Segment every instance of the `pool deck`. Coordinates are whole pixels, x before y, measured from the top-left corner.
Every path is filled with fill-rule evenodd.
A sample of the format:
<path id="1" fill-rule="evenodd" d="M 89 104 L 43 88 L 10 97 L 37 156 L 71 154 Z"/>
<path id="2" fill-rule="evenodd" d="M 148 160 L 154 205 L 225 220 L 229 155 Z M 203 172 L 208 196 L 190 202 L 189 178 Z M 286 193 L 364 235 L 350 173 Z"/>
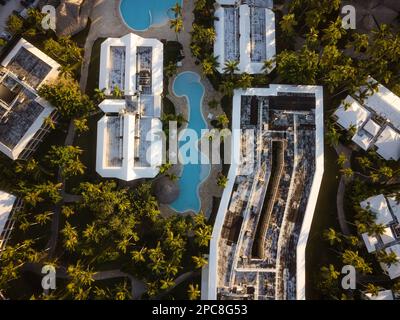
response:
<path id="1" fill-rule="evenodd" d="M 99 38 L 114 37 L 120 37 L 130 32 L 132 32 L 146 38 L 151 38 L 164 39 L 170 41 L 176 41 L 176 36 L 173 30 L 168 25 L 161 27 L 152 27 L 147 30 L 142 32 L 134 31 L 126 26 L 119 13 L 120 0 L 115 1 L 103 0 L 95 0 L 90 18 L 92 22 L 85 46 L 84 62 L 82 67 L 81 86 L 83 90 L 86 88 L 91 53 L 94 42 Z M 194 1 L 190 0 L 183 0 L 183 15 L 184 29 L 178 36 L 178 40 L 183 46 L 185 58 L 182 62 L 182 67 L 178 68 L 178 74 L 182 72 L 189 71 L 195 72 L 201 75 L 202 73 L 201 67 L 195 64 L 195 60 L 190 51 L 191 31 L 194 18 L 193 12 L 194 8 Z M 223 190 L 217 186 L 216 182 L 218 174 L 221 170 L 221 165 L 212 165 L 211 172 L 208 179 L 201 185 L 200 192 L 202 203 L 202 211 L 207 214 L 211 213 L 213 197 L 221 197 Z M 203 115 L 209 127 L 212 128 L 208 116 L 210 112 L 215 117 L 223 113 L 221 107 L 214 109 L 208 108 L 208 102 L 213 99 L 221 100 L 221 94 L 214 89 L 207 79 L 202 78 L 201 81 L 205 89 L 205 94 L 203 98 Z M 170 79 L 169 84 L 169 93 L 168 97 L 174 104 L 176 108 L 176 113 L 181 113 L 187 117 L 188 113 L 186 98 L 179 98 L 173 95 L 172 85 L 174 79 Z M 161 205 L 160 208 L 163 215 L 168 215 L 175 212 L 167 205 Z M 181 172 L 181 166 L 176 166 L 170 171 L 176 174 Z"/>

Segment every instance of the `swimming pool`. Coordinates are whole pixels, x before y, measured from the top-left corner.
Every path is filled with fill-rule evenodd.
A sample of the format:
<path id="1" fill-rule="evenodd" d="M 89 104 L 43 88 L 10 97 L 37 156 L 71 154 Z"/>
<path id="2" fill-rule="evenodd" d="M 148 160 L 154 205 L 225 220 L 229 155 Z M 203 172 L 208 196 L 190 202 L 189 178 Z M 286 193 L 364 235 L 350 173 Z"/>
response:
<path id="1" fill-rule="evenodd" d="M 207 129 L 207 124 L 202 113 L 202 103 L 205 90 L 200 81 L 200 77 L 197 73 L 191 72 L 183 72 L 177 76 L 173 84 L 173 90 L 175 95 L 179 97 L 185 97 L 187 101 L 189 111 L 187 128 L 195 131 L 200 139 L 202 129 Z M 184 164 L 179 180 L 180 194 L 178 199 L 169 206 L 177 212 L 182 212 L 193 211 L 197 213 L 201 210 L 201 203 L 199 189 L 202 183 L 206 180 L 210 173 L 211 167 L 209 164 L 194 164 L 190 163 Z M 181 141 L 178 146 L 186 145 L 188 141 Z M 198 145 L 196 141 L 192 141 L 191 143 Z M 205 156 L 199 153 L 199 158 Z"/>
<path id="2" fill-rule="evenodd" d="M 121 16 L 127 25 L 134 30 L 139 31 L 144 31 L 153 26 L 159 26 L 167 23 L 169 19 L 174 18 L 174 13 L 170 10 L 177 2 L 182 6 L 182 0 L 122 0 L 120 4 L 120 12 Z"/>

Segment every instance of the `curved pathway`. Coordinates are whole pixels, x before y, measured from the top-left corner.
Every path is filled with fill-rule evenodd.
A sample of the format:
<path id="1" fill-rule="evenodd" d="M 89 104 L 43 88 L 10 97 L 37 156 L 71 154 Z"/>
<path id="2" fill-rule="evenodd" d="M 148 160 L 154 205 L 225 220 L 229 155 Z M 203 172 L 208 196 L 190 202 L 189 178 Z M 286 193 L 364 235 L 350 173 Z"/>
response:
<path id="1" fill-rule="evenodd" d="M 347 236 L 351 235 L 349 227 L 347 223 L 344 208 L 344 198 L 346 186 L 346 178 L 342 175 L 340 180 L 339 187 L 337 193 L 337 211 L 338 219 L 342 234 Z M 352 154 L 352 150 L 340 144 L 334 148 L 339 156 L 343 152 L 346 156 L 347 160 L 345 164 L 344 163 L 344 168 L 349 168 Z"/>

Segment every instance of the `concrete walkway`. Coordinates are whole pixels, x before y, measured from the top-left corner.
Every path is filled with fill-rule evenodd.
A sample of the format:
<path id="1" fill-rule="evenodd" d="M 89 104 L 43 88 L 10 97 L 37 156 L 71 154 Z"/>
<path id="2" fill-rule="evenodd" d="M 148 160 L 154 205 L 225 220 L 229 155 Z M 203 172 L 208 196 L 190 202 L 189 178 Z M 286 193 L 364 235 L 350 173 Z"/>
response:
<path id="1" fill-rule="evenodd" d="M 341 177 L 337 194 L 337 211 L 339 223 L 341 230 L 342 234 L 347 236 L 351 235 L 349 227 L 347 223 L 344 208 L 344 198 L 346 186 L 346 179 L 343 174 Z M 346 155 L 347 162 L 344 164 L 344 168 L 349 168 L 352 154 L 352 150 L 348 148 L 341 144 L 335 147 L 335 149 L 338 155 L 342 154 L 342 153 Z"/>

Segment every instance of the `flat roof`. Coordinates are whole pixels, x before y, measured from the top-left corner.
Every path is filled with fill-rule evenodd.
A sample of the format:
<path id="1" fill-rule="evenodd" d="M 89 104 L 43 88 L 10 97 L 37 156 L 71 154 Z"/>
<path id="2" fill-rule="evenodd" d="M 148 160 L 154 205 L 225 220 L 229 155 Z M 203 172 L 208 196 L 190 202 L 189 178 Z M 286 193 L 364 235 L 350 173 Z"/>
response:
<path id="1" fill-rule="evenodd" d="M 376 122 L 371 119 L 365 124 L 366 125 L 362 128 L 374 137 L 378 134 L 381 128 Z"/>
<path id="2" fill-rule="evenodd" d="M 394 300 L 393 293 L 391 290 L 385 290 L 383 291 L 379 291 L 378 295 L 376 296 L 370 293 L 365 293 L 365 294 L 369 300 Z"/>
<path id="3" fill-rule="evenodd" d="M 0 151 L 15 161 L 34 136 L 43 125 L 46 118 L 51 115 L 54 109 L 48 102 L 38 96 L 37 89 L 44 83 L 54 80 L 58 77 L 60 65 L 56 61 L 49 57 L 24 39 L 20 39 L 1 64 L 5 69 L 2 70 L 0 82 L 1 84 L 3 101 L 7 106 L 7 111 L 2 114 L 2 120 L 0 124 Z"/>
<path id="4" fill-rule="evenodd" d="M 385 245 L 392 243 L 392 242 L 396 241 L 396 239 L 390 227 L 386 227 L 388 228 L 385 228 L 383 234 L 380 235 L 380 236 L 382 240 Z"/>
<path id="5" fill-rule="evenodd" d="M 382 156 L 386 160 L 393 160 L 398 161 L 400 158 L 400 133 L 395 130 L 389 126 L 387 126 L 378 138 L 375 144 L 377 148 L 377 153 Z"/>
<path id="6" fill-rule="evenodd" d="M 272 1 L 257 1 L 253 11 L 248 4 L 242 4 L 238 7 L 239 15 L 232 15 L 232 7 L 223 7 L 226 6 L 239 5 L 234 1 L 226 0 L 228 1 L 218 1 L 218 6 L 215 12 L 216 19 L 214 23 L 216 34 L 216 38 L 214 44 L 214 54 L 217 58 L 219 63 L 218 70 L 222 74 L 226 62 L 235 59 L 239 59 L 238 71 L 235 73 L 241 73 L 258 74 L 264 72 L 264 61 L 273 59 L 276 55 L 275 14 L 272 8 L 273 4 Z M 276 67 L 274 63 L 269 73 Z M 236 17 L 240 18 L 237 21 Z"/>
<path id="7" fill-rule="evenodd" d="M 41 51 L 23 38 L 22 37 L 2 62 L 1 65 L 5 67 L 22 79 L 30 86 L 35 89 L 45 82 L 53 80 L 57 78 L 61 67 L 56 61 Z"/>
<path id="8" fill-rule="evenodd" d="M 163 85 L 163 45 L 159 40 L 143 38 L 133 33 L 130 33 L 120 38 L 108 38 L 102 43 L 101 48 L 99 87 L 105 89 L 108 95 L 112 90 L 112 83 L 123 83 L 121 89 L 125 96 L 121 99 L 107 99 L 100 103 L 99 107 L 106 114 L 98 121 L 97 142 L 96 171 L 102 176 L 108 178 L 116 178 L 127 181 L 143 178 L 154 178 L 159 172 L 158 168 L 161 164 L 163 147 L 160 132 L 162 132 L 161 112 Z"/>
<path id="9" fill-rule="evenodd" d="M 399 223 L 400 221 L 400 202 L 399 204 L 395 197 L 388 197 L 387 199 L 394 215 L 395 215 L 398 221 Z"/>
<path id="10" fill-rule="evenodd" d="M 400 275 L 400 244 L 397 244 L 385 249 L 386 252 L 390 254 L 392 252 L 394 252 L 397 256 L 397 260 L 398 262 L 390 264 L 389 266 L 385 263 L 381 263 L 381 267 L 387 272 L 391 280 L 399 277 Z"/>
<path id="11" fill-rule="evenodd" d="M 375 220 L 376 224 L 378 224 L 387 225 L 393 221 L 393 218 L 391 214 L 386 200 L 383 194 L 379 194 L 381 195 L 373 196 L 361 202 L 360 205 L 364 210 L 369 210 L 374 214 L 376 215 Z"/>
<path id="12" fill-rule="evenodd" d="M 228 183 L 223 193 L 214 226 L 210 245 L 208 289 L 208 299 L 213 300 L 217 299 L 218 273 L 218 247 L 222 232 L 230 201 L 237 175 L 242 173 L 239 167 L 241 156 L 240 144 L 241 139 L 240 135 L 241 121 L 241 99 L 243 95 L 250 96 L 275 96 L 279 93 L 314 94 L 316 98 L 315 103 L 315 122 L 316 128 L 315 137 L 316 151 L 315 149 L 316 169 L 312 182 L 311 188 L 307 203 L 296 249 L 296 298 L 300 300 L 305 300 L 305 252 L 312 221 L 324 170 L 324 147 L 323 102 L 323 88 L 318 86 L 273 85 L 268 88 L 253 88 L 245 90 L 236 90 L 233 99 L 232 126 L 233 131 L 231 161 L 232 165 L 228 174 Z"/>
<path id="13" fill-rule="evenodd" d="M 377 85 L 377 91 L 370 96 L 366 97 L 365 101 L 365 105 L 372 109 L 378 114 L 384 118 L 389 120 L 396 128 L 400 130 L 400 98 L 392 92 L 387 88 L 380 84 Z M 375 79 L 370 78 L 372 83 L 377 83 Z"/>
<path id="14" fill-rule="evenodd" d="M 352 97 L 348 96 L 345 100 L 335 112 L 334 115 L 338 117 L 337 123 L 344 128 L 348 130 L 354 125 L 357 129 L 361 127 L 370 116 L 370 112 L 366 109 Z M 344 105 L 345 103 L 349 103 L 347 110 Z"/>
<path id="15" fill-rule="evenodd" d="M 363 233 L 362 236 L 362 238 L 366 246 L 368 253 L 371 253 L 376 251 L 376 246 L 378 243 L 379 242 L 376 236 L 371 236 L 367 233 Z"/>

